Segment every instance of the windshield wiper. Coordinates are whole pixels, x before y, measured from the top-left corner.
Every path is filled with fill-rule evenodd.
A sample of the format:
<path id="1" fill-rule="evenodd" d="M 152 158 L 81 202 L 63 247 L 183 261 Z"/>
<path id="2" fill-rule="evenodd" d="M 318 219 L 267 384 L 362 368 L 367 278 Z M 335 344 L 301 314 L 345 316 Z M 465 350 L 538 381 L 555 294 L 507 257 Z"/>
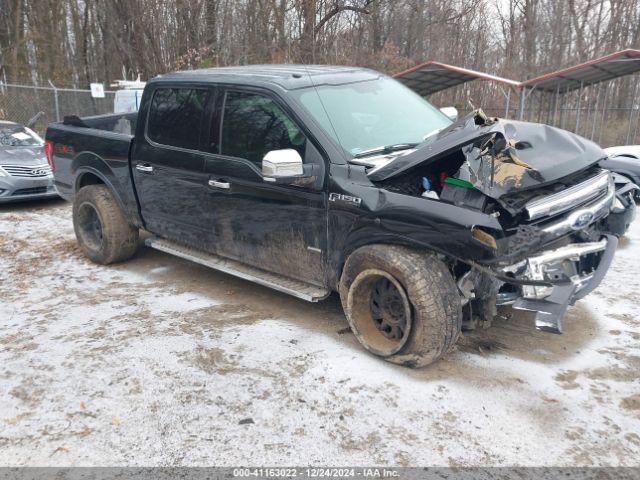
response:
<path id="1" fill-rule="evenodd" d="M 354 158 L 360 158 L 376 154 L 387 154 L 392 153 L 396 151 L 404 150 L 412 148 L 418 145 L 418 143 L 399 143 L 385 146 L 375 147 L 375 148 L 360 152 L 354 155 Z"/>

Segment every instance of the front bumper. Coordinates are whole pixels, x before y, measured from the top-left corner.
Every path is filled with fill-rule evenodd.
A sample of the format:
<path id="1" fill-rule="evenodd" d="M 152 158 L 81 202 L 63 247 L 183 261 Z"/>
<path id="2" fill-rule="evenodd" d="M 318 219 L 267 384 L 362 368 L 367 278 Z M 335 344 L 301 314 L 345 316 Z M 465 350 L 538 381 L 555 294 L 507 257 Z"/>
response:
<path id="1" fill-rule="evenodd" d="M 611 264 L 619 239 L 613 235 L 605 235 L 600 241 L 594 242 L 570 244 L 554 250 L 548 250 L 503 269 L 503 274 L 513 276 L 519 280 L 519 292 L 508 299 L 515 309 L 535 312 L 536 329 L 556 333 L 562 333 L 562 319 L 568 307 L 591 292 L 600 284 Z"/>
<path id="2" fill-rule="evenodd" d="M 10 202 L 42 198 L 52 197 L 58 195 L 53 183 L 53 177 L 26 178 L 9 176 L 0 177 L 0 203 Z"/>

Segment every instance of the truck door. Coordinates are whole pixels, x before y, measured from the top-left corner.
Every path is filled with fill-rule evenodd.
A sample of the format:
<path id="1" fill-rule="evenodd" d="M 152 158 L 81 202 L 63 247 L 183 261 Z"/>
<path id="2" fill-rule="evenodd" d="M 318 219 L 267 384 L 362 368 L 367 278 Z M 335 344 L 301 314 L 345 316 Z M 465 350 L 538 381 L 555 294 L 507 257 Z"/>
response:
<path id="1" fill-rule="evenodd" d="M 153 233 L 200 249 L 206 237 L 206 231 L 202 224 L 202 218 L 206 213 L 203 208 L 205 199 L 206 177 L 204 173 L 204 154 L 200 149 L 203 132 L 208 131 L 209 101 L 214 92 L 208 88 L 182 85 L 173 87 L 162 85 L 153 90 L 148 110 L 142 112 L 139 121 L 145 123 L 144 128 L 138 129 L 131 156 L 131 165 L 134 182 L 146 228 Z M 147 112 L 146 121 L 143 117 Z"/>
<path id="2" fill-rule="evenodd" d="M 218 153 L 207 158 L 205 162 L 205 172 L 208 177 L 206 199 L 209 223 L 209 241 L 207 247 L 210 251 L 260 268 L 319 285 L 324 285 L 324 268 L 327 240 L 327 200 L 323 188 L 325 163 L 317 148 L 279 102 L 265 94 L 228 88 L 219 98 L 209 142 Z M 286 148 L 297 149 L 305 162 L 317 163 L 323 173 L 314 183 L 305 185 L 276 185 L 264 181 L 261 172 L 261 160 L 268 151 Z"/>

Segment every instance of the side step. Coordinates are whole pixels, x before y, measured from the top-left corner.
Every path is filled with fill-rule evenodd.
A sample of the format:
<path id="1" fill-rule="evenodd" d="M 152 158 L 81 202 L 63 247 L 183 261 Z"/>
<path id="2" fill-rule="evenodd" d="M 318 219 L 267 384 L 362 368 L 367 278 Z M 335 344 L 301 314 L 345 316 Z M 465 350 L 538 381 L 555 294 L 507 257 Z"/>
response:
<path id="1" fill-rule="evenodd" d="M 147 246 L 209 267 L 220 271 L 276 290 L 310 302 L 318 302 L 328 297 L 332 291 L 325 288 L 309 284 L 277 274 L 269 272 L 244 264 L 240 262 L 193 249 L 168 240 L 152 237 L 144 241 Z"/>

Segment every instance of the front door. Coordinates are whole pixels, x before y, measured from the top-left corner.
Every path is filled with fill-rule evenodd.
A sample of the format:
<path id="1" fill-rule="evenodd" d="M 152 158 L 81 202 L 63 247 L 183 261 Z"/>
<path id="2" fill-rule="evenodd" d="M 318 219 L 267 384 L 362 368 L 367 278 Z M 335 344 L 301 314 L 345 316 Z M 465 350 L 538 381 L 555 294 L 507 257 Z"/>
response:
<path id="1" fill-rule="evenodd" d="M 154 90 L 149 108 L 144 138 L 135 142 L 132 153 L 132 167 L 133 177 L 141 208 L 141 214 L 147 229 L 155 234 L 198 248 L 202 248 L 207 236 L 202 220 L 207 213 L 204 209 L 206 179 L 201 142 L 208 127 L 209 101 L 213 91 L 203 87 L 163 87 Z"/>
<path id="2" fill-rule="evenodd" d="M 224 97 L 220 97 L 218 121 L 214 121 L 212 135 L 218 154 L 208 156 L 205 162 L 205 172 L 208 177 L 206 203 L 210 217 L 208 250 L 260 268 L 319 285 L 324 285 L 324 263 L 326 259 L 327 233 L 327 213 L 326 196 L 323 191 L 324 173 L 324 160 L 313 144 L 275 99 L 260 93 L 238 90 L 228 90 Z M 298 150 L 305 162 L 317 163 L 323 173 L 309 183 L 302 185 L 276 185 L 264 181 L 261 172 L 261 160 L 268 151 L 286 148 Z"/>

